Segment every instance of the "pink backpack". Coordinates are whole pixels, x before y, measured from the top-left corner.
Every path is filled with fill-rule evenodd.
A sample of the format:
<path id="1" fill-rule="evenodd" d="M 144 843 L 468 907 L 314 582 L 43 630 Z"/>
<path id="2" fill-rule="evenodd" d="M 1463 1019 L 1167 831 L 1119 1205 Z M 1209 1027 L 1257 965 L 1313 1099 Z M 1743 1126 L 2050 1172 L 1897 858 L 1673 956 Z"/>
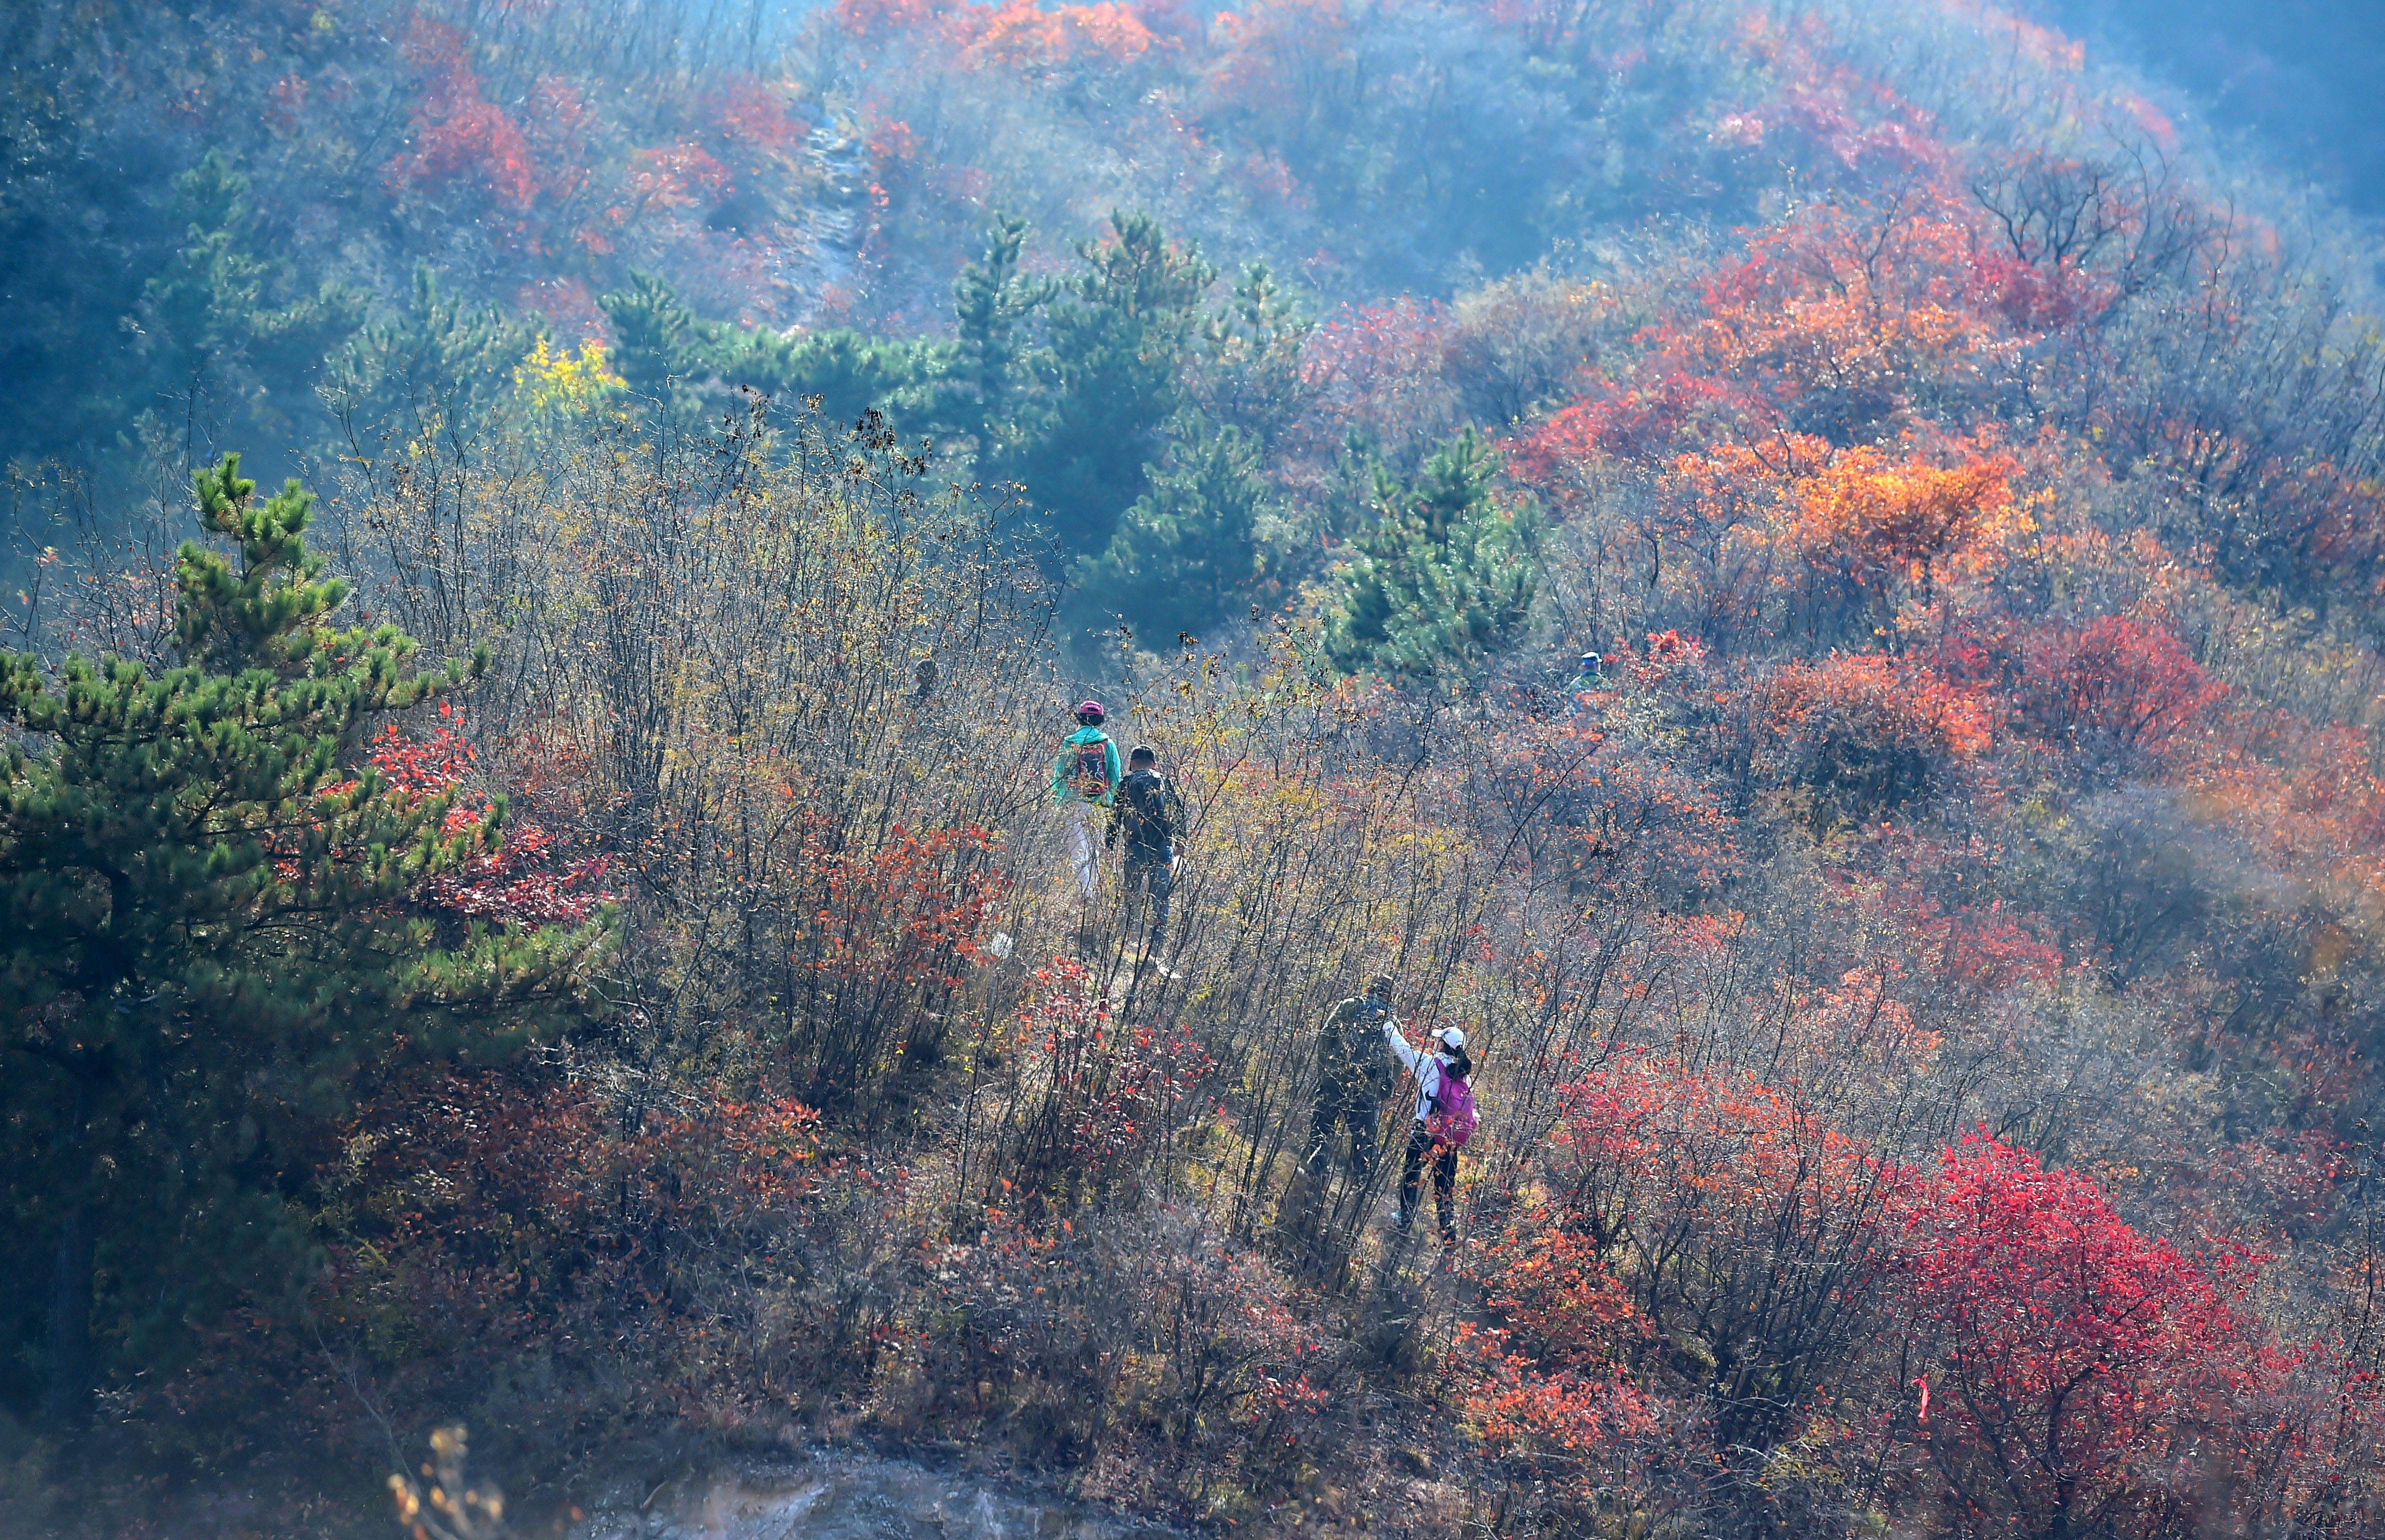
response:
<path id="1" fill-rule="evenodd" d="M 1468 1081 L 1451 1076 L 1445 1064 L 1442 1070 L 1439 1087 L 1433 1098 L 1433 1110 L 1426 1121 L 1427 1132 L 1436 1144 L 1455 1149 L 1464 1146 L 1480 1121 Z"/>

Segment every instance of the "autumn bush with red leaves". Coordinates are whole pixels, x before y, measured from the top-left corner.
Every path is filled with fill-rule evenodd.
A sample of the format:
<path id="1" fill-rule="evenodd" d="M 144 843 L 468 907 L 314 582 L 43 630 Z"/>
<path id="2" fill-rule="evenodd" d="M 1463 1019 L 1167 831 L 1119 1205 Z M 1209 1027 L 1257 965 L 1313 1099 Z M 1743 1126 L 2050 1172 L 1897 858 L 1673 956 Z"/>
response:
<path id="1" fill-rule="evenodd" d="M 2126 1225 L 2093 1182 L 1980 1134 L 1947 1151 L 1927 1206 L 1909 1220 L 1904 1265 L 1917 1389 L 1930 1396 L 1926 1416 L 1916 1400 L 1914 1428 L 1968 1530 L 1984 1533 L 2164 1534 L 2204 1508 L 2214 1487 L 2265 1459 L 2275 1430 L 2263 1425 L 2260 1393 L 2288 1362 L 2240 1307 L 2241 1278 L 2259 1259 L 2221 1255 L 2215 1272 Z"/>
<path id="2" fill-rule="evenodd" d="M 332 1172 L 351 1220 L 332 1292 L 356 1290 L 356 1306 L 421 1313 L 402 1327 L 425 1339 L 449 1334 L 487 1346 L 518 1347 L 562 1334 L 619 1329 L 631 1320 L 667 1334 L 693 1318 L 706 1260 L 729 1250 L 768 1250 L 768 1238 L 811 1197 L 820 1175 L 817 1114 L 789 1099 L 748 1103 L 716 1095 L 682 1108 L 640 1105 L 639 1098 L 566 1078 L 497 1070 L 436 1077 L 364 1109 L 347 1132 L 345 1156 Z"/>
<path id="3" fill-rule="evenodd" d="M 472 56 L 469 37 L 462 29 L 418 9 L 410 14 L 402 53 L 420 74 L 423 91 L 412 113 L 408 150 L 390 161 L 383 173 L 394 192 L 418 187 L 439 193 L 455 183 L 516 215 L 529 209 L 542 191 L 542 176 L 522 130 L 509 113 L 486 98 Z"/>
<path id="4" fill-rule="evenodd" d="M 2245 1516 L 2313 1509 L 2313 1442 L 2333 1418 L 2374 1416 L 2372 1396 L 2336 1375 L 2346 1339 L 2296 1346 L 2259 1321 L 2246 1297 L 2266 1258 L 2223 1247 L 2198 1260 L 2126 1223 L 2094 1181 L 1980 1133 L 1946 1149 L 1935 1168 L 1889 1162 L 1801 1110 L 1793 1096 L 1747 1080 L 1636 1060 L 1584 1077 L 1567 1087 L 1530 1199 L 1475 1264 L 1493 1326 L 1468 1329 L 1449 1352 L 1472 1423 L 1492 1449 L 1534 1471 L 1550 1511 L 1581 1516 L 1669 1502 L 1619 1450 L 1643 1447 L 1655 1462 L 1706 1468 L 1707 1522 L 1723 1522 L 1735 1503 L 1796 1500 L 1813 1523 L 1894 1496 L 1941 1509 L 1956 1534 L 2168 1535 Z M 1802 1469 L 1794 1486 L 1770 1485 L 1783 1459 Z"/>
<path id="5" fill-rule="evenodd" d="M 1994 700 L 1948 680 L 1924 659 L 1871 653 L 1840 653 L 1812 663 L 1792 662 L 1772 672 L 1763 682 L 1764 723 L 1784 780 L 1809 795 L 1816 827 L 1869 823 L 1928 795 L 1991 748 L 2000 721 Z"/>
<path id="6" fill-rule="evenodd" d="M 2021 716 L 2032 729 L 2064 748 L 2123 770 L 2161 755 L 2225 694 L 2167 627 L 2121 615 L 2101 617 L 2081 627 L 2046 626 L 2030 636 L 2024 645 L 2023 677 L 2019 688 Z"/>
<path id="7" fill-rule="evenodd" d="M 475 1409 L 485 1456 L 529 1472 L 572 1459 L 590 1438 L 671 1421 L 714 1427 L 768 1426 L 804 1409 L 850 1418 L 896 1334 L 892 1324 L 910 1292 L 920 1232 L 900 1172 L 878 1171 L 824 1145 L 818 1114 L 788 1097 L 743 1099 L 721 1090 L 658 1096 L 621 1078 L 586 1078 L 551 1065 L 444 1073 L 393 1086 L 352 1121 L 340 1153 L 320 1174 L 326 1266 L 308 1302 L 319 1358 L 333 1378 L 310 1391 L 324 1439 L 350 1436 L 339 1377 L 405 1404 Z"/>
<path id="8" fill-rule="evenodd" d="M 418 900 L 463 919 L 515 925 L 578 925 L 587 922 L 613 895 L 599 885 L 612 863 L 602 852 L 568 858 L 559 840 L 534 819 L 507 817 L 508 799 L 487 789 L 486 778 L 478 771 L 478 752 L 452 724 L 453 708 L 443 706 L 443 722 L 427 736 L 412 736 L 392 723 L 370 744 L 368 761 L 390 786 L 418 800 L 448 799 L 445 827 L 450 834 L 488 825 L 496 833 L 495 848 L 431 880 Z"/>
<path id="9" fill-rule="evenodd" d="M 1035 973 L 1030 998 L 1018 1014 L 1013 1041 L 1032 1069 L 1033 1088 L 1005 1160 L 1024 1198 L 1063 1205 L 1113 1195 L 1193 1133 L 1187 1123 L 1210 1108 L 1202 1099 L 1218 1065 L 1216 1058 L 1185 1033 L 1118 1021 L 1108 1000 L 1094 989 L 1084 964 L 1064 956 Z"/>

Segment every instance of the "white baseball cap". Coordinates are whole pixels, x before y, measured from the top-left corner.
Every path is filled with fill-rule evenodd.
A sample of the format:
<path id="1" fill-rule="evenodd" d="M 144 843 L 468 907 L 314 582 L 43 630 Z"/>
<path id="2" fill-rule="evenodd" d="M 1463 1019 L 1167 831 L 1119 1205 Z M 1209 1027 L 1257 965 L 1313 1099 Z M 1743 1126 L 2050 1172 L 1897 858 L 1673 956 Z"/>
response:
<path id="1" fill-rule="evenodd" d="M 1466 1039 L 1463 1030 L 1454 1027 L 1442 1029 L 1438 1035 L 1441 1041 L 1447 1046 L 1454 1049 L 1461 1049 L 1465 1046 Z"/>

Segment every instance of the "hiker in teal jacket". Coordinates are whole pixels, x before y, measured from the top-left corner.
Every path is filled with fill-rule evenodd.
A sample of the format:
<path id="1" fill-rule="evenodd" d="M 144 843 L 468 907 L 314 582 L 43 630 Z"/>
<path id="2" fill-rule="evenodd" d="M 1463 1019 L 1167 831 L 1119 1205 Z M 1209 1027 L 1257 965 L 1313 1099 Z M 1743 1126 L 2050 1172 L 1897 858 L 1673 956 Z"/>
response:
<path id="1" fill-rule="evenodd" d="M 1113 805 L 1123 773 L 1117 744 L 1101 729 L 1105 711 L 1097 700 L 1086 700 L 1076 710 L 1079 728 L 1066 738 L 1053 769 L 1053 791 L 1069 828 L 1072 862 L 1084 901 L 1090 904 L 1094 897 L 1098 845 L 1094 824 Z"/>

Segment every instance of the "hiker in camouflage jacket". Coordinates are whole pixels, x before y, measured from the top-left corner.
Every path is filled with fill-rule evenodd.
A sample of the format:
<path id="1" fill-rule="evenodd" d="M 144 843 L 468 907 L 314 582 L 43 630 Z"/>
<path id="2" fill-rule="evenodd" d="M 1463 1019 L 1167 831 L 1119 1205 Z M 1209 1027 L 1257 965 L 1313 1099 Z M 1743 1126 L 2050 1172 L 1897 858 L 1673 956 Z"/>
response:
<path id="1" fill-rule="evenodd" d="M 1316 1091 L 1306 1162 L 1320 1177 L 1329 1171 L 1336 1131 L 1347 1130 L 1348 1171 L 1361 1183 L 1371 1176 L 1381 1105 L 1397 1080 L 1397 1069 L 1386 1061 L 1379 1041 L 1381 1026 L 1389 1018 L 1393 980 L 1386 974 L 1370 979 L 1365 995 L 1342 1000 L 1326 1018 L 1318 1039 Z"/>

